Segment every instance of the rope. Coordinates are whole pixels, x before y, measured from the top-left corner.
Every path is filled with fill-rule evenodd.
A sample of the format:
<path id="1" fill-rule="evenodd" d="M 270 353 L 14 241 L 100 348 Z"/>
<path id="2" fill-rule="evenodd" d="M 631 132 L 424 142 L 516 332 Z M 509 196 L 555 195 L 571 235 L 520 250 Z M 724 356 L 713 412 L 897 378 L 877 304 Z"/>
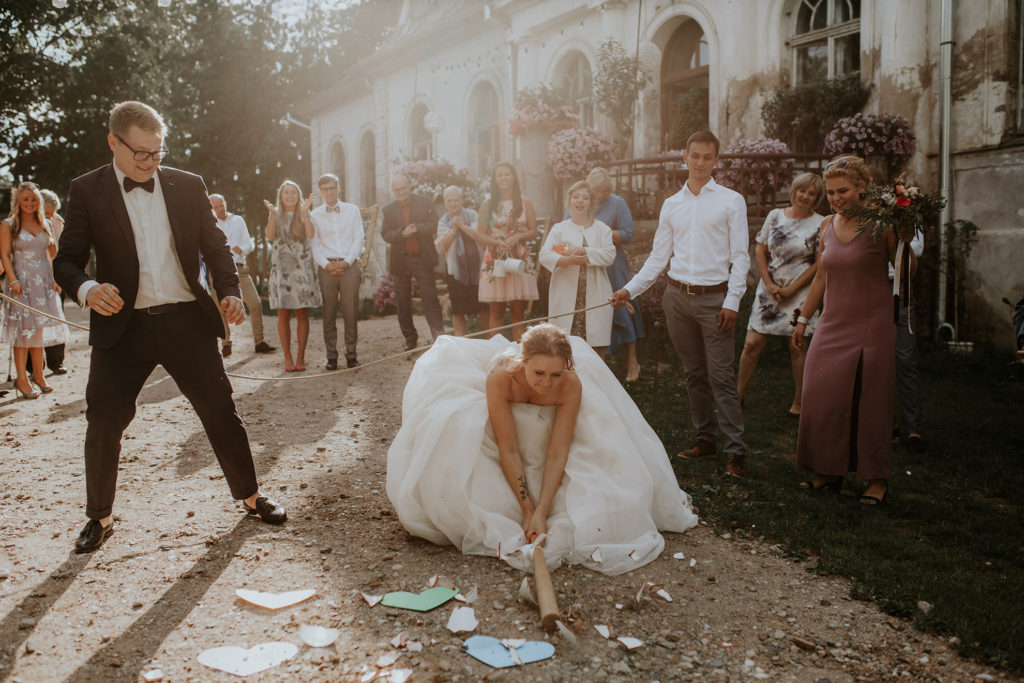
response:
<path id="1" fill-rule="evenodd" d="M 255 381 L 280 382 L 290 382 L 311 380 L 351 373 L 370 367 L 402 358 L 427 350 L 431 347 L 432 343 L 362 364 L 354 368 L 347 368 L 327 372 L 290 377 L 252 376 L 225 372 L 226 376 L 235 379 Z M 481 331 L 465 335 L 465 339 L 493 334 L 511 328 L 549 320 L 553 318 L 573 315 L 611 305 L 609 301 L 562 314 L 544 316 Z M 34 313 L 77 329 L 88 332 L 89 328 L 82 326 L 35 309 L 0 292 L 0 298 L 10 302 Z M 633 313 L 632 304 L 626 303 L 628 310 Z"/>

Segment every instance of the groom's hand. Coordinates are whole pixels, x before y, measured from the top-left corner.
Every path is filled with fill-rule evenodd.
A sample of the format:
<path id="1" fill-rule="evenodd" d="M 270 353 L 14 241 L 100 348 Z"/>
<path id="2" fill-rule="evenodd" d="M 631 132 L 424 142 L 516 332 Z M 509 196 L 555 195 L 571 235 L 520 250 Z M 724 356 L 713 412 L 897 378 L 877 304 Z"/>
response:
<path id="1" fill-rule="evenodd" d="M 232 296 L 227 296 L 220 301 L 220 305 L 225 314 L 226 320 L 231 324 L 240 325 L 245 321 L 246 317 L 243 303 L 239 298 Z"/>
<path id="2" fill-rule="evenodd" d="M 119 294 L 119 289 L 113 285 L 108 283 L 104 283 L 92 287 L 86 294 L 86 306 L 92 310 L 104 316 L 110 316 L 120 311 L 124 303 Z"/>

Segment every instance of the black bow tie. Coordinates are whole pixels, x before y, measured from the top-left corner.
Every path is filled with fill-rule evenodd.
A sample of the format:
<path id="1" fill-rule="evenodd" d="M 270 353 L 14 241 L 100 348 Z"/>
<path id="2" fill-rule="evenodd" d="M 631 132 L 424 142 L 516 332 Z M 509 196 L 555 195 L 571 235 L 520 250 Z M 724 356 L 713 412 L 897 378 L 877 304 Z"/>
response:
<path id="1" fill-rule="evenodd" d="M 335 204 L 337 205 L 331 206 L 327 206 L 325 210 L 329 213 L 334 212 L 340 213 L 340 205 Z"/>
<path id="2" fill-rule="evenodd" d="M 150 193 L 154 192 L 155 181 L 152 177 L 148 180 L 143 182 L 138 182 L 126 176 L 123 178 L 123 185 L 125 192 L 129 192 L 137 187 L 141 188 Z"/>

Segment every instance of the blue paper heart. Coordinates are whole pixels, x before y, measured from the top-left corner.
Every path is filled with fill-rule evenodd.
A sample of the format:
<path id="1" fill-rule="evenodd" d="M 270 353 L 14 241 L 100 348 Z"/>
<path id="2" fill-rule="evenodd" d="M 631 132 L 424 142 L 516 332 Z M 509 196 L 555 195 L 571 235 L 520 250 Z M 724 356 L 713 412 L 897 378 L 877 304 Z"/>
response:
<path id="1" fill-rule="evenodd" d="M 469 655 L 482 662 L 495 668 L 511 667 L 516 665 L 511 653 L 498 639 L 488 636 L 476 635 L 464 641 L 464 648 Z M 551 643 L 539 641 L 528 641 L 515 649 L 516 654 L 523 664 L 526 664 L 550 658 L 554 655 L 555 649 Z"/>

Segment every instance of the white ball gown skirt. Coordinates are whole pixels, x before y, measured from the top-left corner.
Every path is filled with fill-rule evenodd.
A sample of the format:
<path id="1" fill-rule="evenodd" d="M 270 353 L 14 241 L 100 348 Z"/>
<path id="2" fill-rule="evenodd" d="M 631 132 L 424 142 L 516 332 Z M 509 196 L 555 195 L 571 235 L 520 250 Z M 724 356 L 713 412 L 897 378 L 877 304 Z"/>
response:
<path id="1" fill-rule="evenodd" d="M 443 336 L 416 362 L 404 391 L 402 425 L 388 452 L 386 491 L 408 533 L 438 544 L 453 544 L 464 553 L 499 557 L 518 569 L 532 571 L 532 545 L 527 545 L 521 525 L 522 512 L 504 474 L 486 406 L 485 381 L 492 359 L 516 345 L 499 336 L 486 341 Z M 563 560 L 611 575 L 625 573 L 657 558 L 665 545 L 659 530 L 682 532 L 697 524 L 688 496 L 679 488 L 662 443 L 602 359 L 581 338 L 571 337 L 576 371 L 582 383 L 582 400 L 562 482 L 549 513 L 545 557 L 552 568 Z M 534 501 L 540 493 L 544 461 L 556 407 L 513 403 L 517 434 L 529 489 Z"/>

